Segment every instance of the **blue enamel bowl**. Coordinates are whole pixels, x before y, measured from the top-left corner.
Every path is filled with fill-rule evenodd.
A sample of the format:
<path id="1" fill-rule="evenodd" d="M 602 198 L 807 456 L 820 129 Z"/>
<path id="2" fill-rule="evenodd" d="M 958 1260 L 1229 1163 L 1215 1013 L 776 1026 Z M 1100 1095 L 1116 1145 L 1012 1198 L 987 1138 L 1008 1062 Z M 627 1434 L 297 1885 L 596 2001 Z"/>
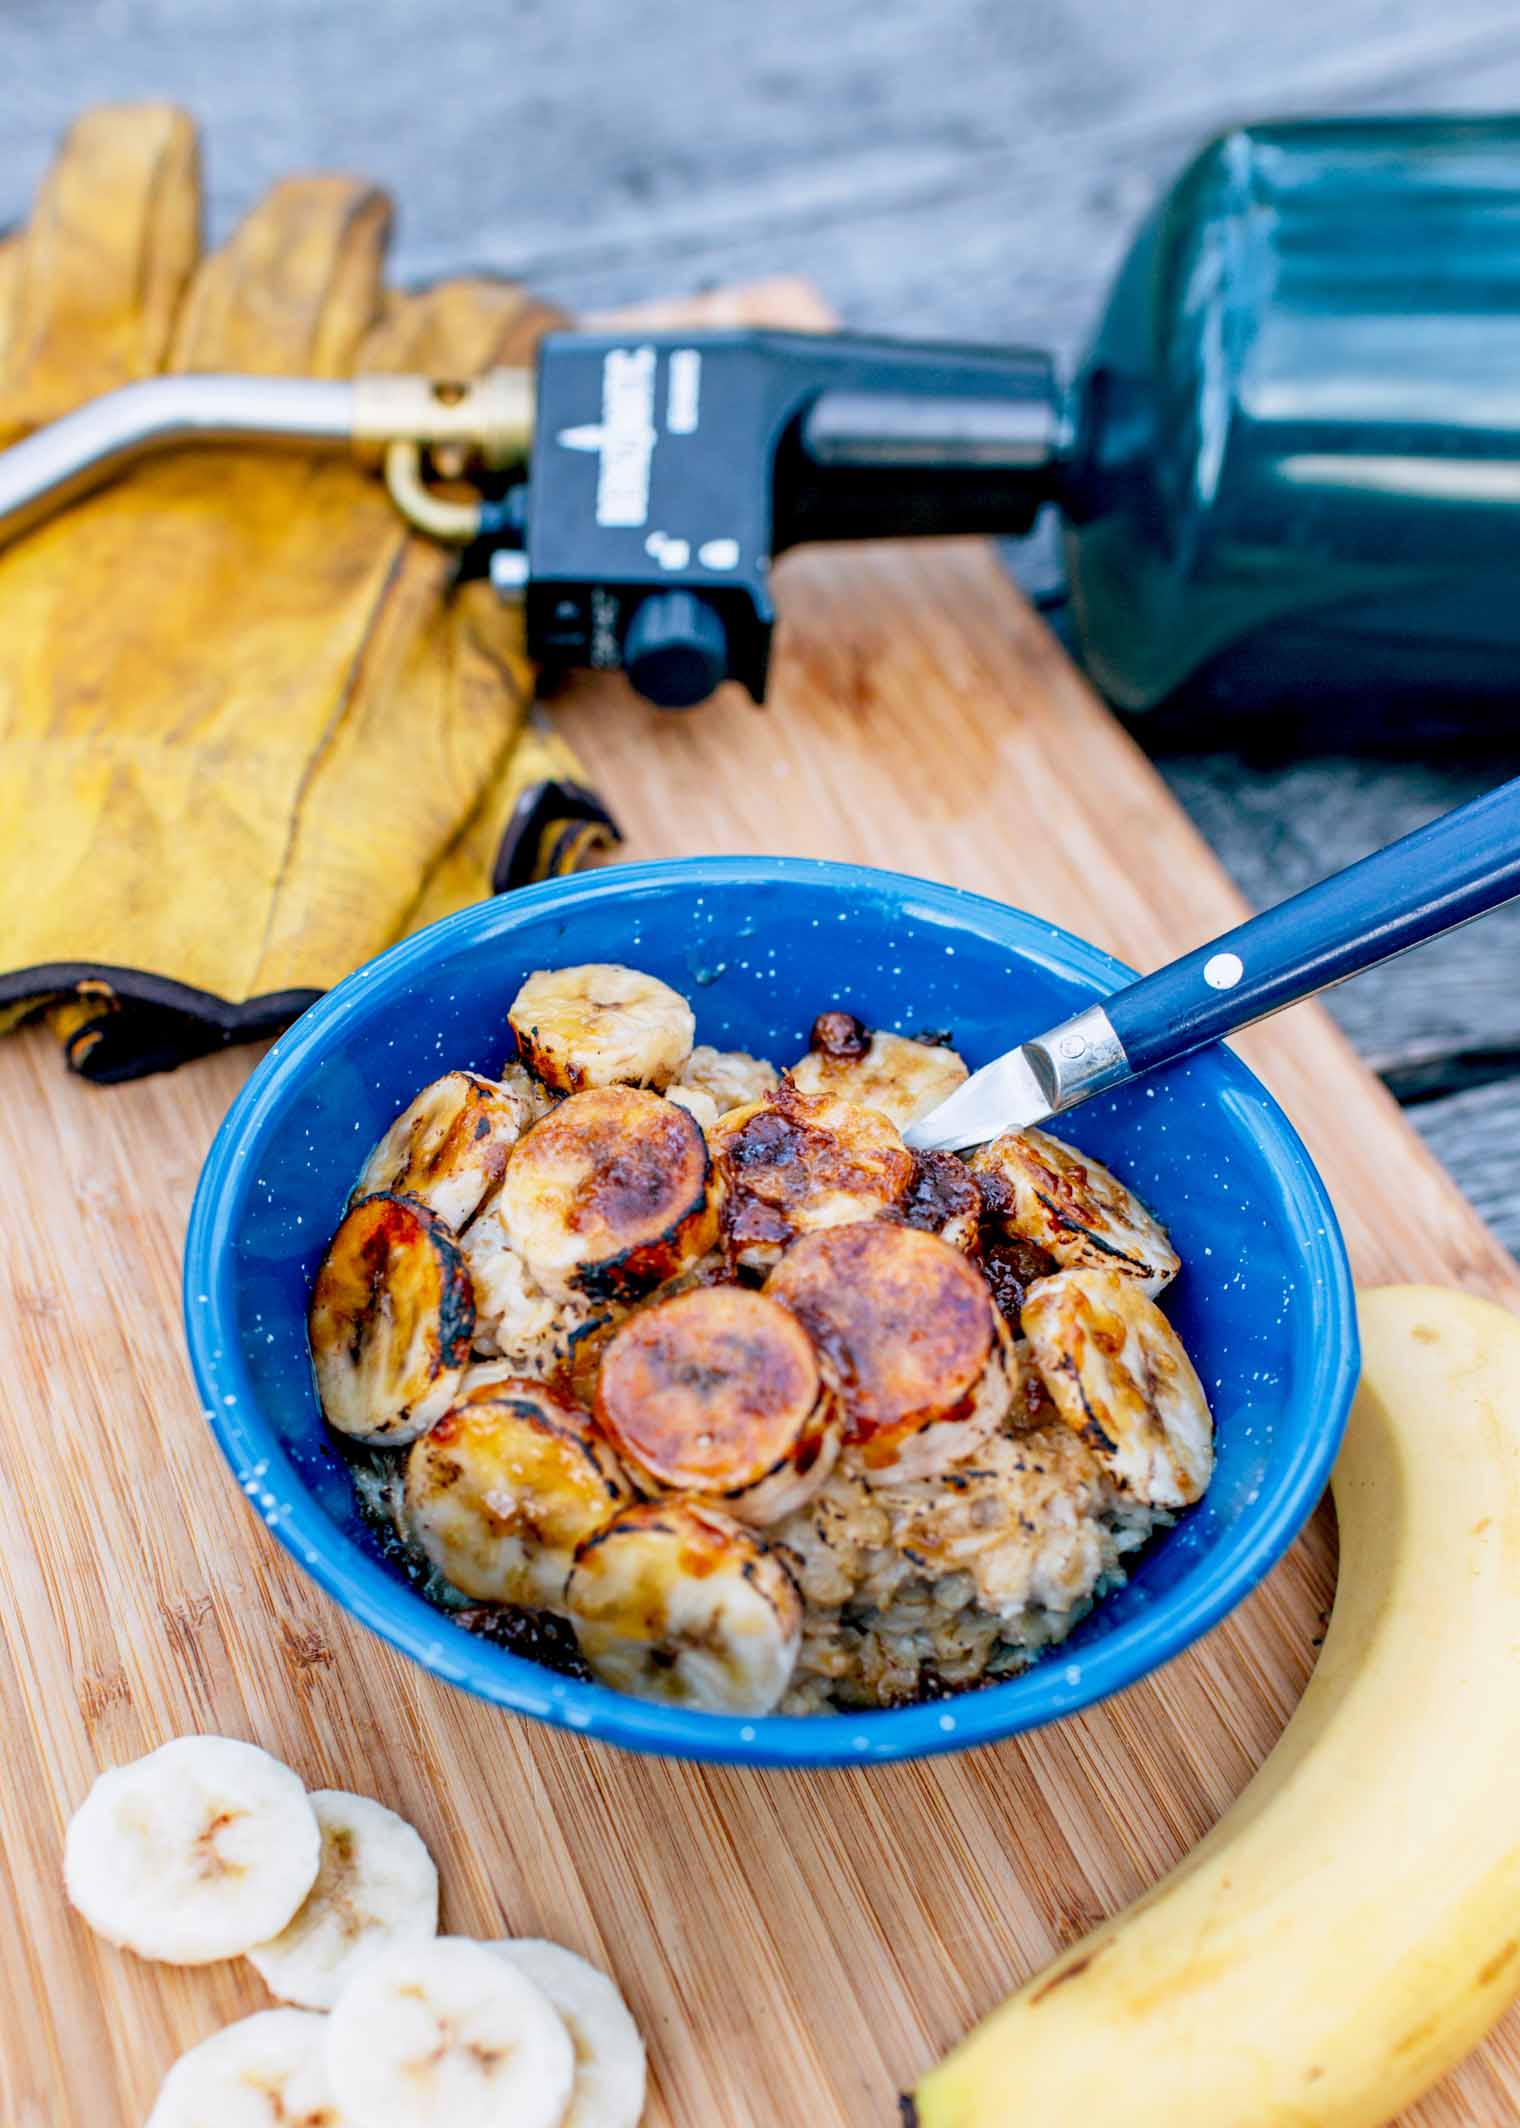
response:
<path id="1" fill-rule="evenodd" d="M 348 1474 L 319 1417 L 303 1328 L 310 1281 L 365 1152 L 416 1089 L 449 1066 L 498 1071 L 508 1048 L 506 1005 L 528 970 L 588 960 L 628 962 L 660 975 L 694 1000 L 700 1040 L 788 1059 L 802 1052 L 813 1015 L 838 1005 L 887 1028 L 947 1028 L 973 1067 L 1118 987 L 1129 971 L 1091 946 L 1032 915 L 939 885 L 843 864 L 762 858 L 707 858 L 620 867 L 522 890 L 446 919 L 362 968 L 303 1015 L 257 1068 L 211 1146 L 193 1205 L 184 1269 L 187 1336 L 207 1418 L 251 1507 L 339 1605 L 438 1676 L 511 1710 L 631 1748 L 692 1758 L 807 1768 L 909 1757 L 988 1742 L 1050 1721 L 1136 1682 L 1197 1639 L 1254 1588 L 1294 1538 L 1327 1483 L 1359 1365 L 1352 1288 L 1337 1222 L 1318 1174 L 1281 1110 L 1239 1060 L 1217 1048 L 1063 1118 L 1061 1132 L 1117 1169 L 1169 1226 L 1185 1267 L 1166 1303 L 1209 1391 L 1217 1422 L 1218 1468 L 1205 1500 L 1150 1546 L 1126 1587 L 1103 1601 L 1066 1642 L 1017 1679 L 946 1702 L 878 1713 L 743 1719 L 667 1709 L 559 1676 L 473 1636 L 426 1603 L 387 1563 L 357 1509 Z"/>

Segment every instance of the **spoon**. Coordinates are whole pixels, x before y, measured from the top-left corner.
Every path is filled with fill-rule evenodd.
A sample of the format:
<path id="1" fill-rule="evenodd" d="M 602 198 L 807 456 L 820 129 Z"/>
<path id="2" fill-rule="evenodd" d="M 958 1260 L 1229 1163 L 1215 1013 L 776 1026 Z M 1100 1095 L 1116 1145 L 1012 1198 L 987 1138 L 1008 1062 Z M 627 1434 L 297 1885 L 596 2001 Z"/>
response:
<path id="1" fill-rule="evenodd" d="M 1058 1115 L 1096 1094 L 1143 1076 L 1520 896 L 1520 781 L 1519 777 L 1373 853 L 998 1057 L 905 1131 L 905 1143 L 920 1151 L 957 1151 Z"/>

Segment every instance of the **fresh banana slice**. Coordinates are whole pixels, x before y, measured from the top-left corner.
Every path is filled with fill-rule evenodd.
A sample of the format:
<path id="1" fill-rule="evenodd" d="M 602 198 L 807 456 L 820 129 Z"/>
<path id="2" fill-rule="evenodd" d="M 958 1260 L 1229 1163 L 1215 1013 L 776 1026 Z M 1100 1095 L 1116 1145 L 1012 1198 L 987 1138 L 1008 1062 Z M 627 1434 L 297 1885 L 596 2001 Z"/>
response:
<path id="1" fill-rule="evenodd" d="M 808 1095 L 828 1094 L 878 1111 L 901 1131 L 938 1104 L 968 1078 L 968 1068 L 957 1052 L 947 1046 L 869 1029 L 851 1013 L 832 1011 L 820 1015 L 813 1025 L 809 1052 L 786 1074 L 793 1085 Z"/>
<path id="2" fill-rule="evenodd" d="M 314 2010 L 330 2009 L 360 1964 L 393 1942 L 432 1938 L 437 1932 L 439 1874 L 423 1842 L 410 1823 L 374 1800 L 340 1791 L 319 1789 L 308 1796 L 321 1830 L 321 1858 L 316 1880 L 299 1910 L 279 1935 L 249 1951 L 248 1959 L 278 1999 Z"/>
<path id="3" fill-rule="evenodd" d="M 397 1447 L 415 1438 L 453 1402 L 470 1351 L 474 1325 L 473 1292 L 457 1246 L 434 1213 L 410 1200 L 382 1192 L 353 1206 L 338 1227 L 314 1282 L 308 1320 L 309 1340 L 323 1412 L 331 1426 L 353 1439 Z"/>
<path id="4" fill-rule="evenodd" d="M 810 1096 L 783 1082 L 771 1100 L 733 1110 L 721 1117 L 711 1141 L 724 1188 L 724 1227 L 735 1262 L 747 1268 L 768 1268 L 797 1235 L 847 1223 L 881 1218 L 900 1206 L 913 1180 L 914 1162 L 894 1126 L 881 1115 L 829 1095 Z"/>
<path id="5" fill-rule="evenodd" d="M 701 1088 L 673 1085 L 666 1090 L 665 1098 L 690 1113 L 705 1133 L 715 1125 L 720 1113 L 719 1106 L 712 1096 Z"/>
<path id="6" fill-rule="evenodd" d="M 148 2120 L 146 2128 L 353 2128 L 333 2098 L 325 2061 L 327 2019 L 302 2009 L 265 2010 L 226 2026 L 181 2056 L 169 2071 Z"/>
<path id="7" fill-rule="evenodd" d="M 825 1381 L 836 1390 L 842 1407 L 848 1458 L 869 1482 L 883 1484 L 931 1476 L 965 1459 L 1001 1425 L 1010 1408 L 1018 1378 L 1018 1360 L 983 1279 L 964 1256 L 934 1235 L 900 1225 L 860 1223 L 806 1236 L 793 1245 L 767 1280 L 765 1291 L 799 1318 L 818 1351 Z"/>
<path id="8" fill-rule="evenodd" d="M 556 1609 L 563 1605 L 566 1582 L 577 1548 L 603 1528 L 634 1495 L 613 1453 L 585 1414 L 542 1383 L 520 1378 L 493 1383 L 454 1407 L 408 1452 L 403 1514 L 407 1531 L 452 1585 L 479 1601 Z"/>
<path id="9" fill-rule="evenodd" d="M 508 1016 L 523 1063 L 546 1086 L 565 1093 L 620 1083 L 662 1089 L 680 1074 L 692 1051 L 695 1023 L 689 1003 L 665 982 L 624 965 L 595 963 L 530 974 L 513 1000 Z"/>
<path id="10" fill-rule="evenodd" d="M 980 1179 L 989 1212 L 1009 1233 L 1040 1245 L 1063 1267 L 1083 1267 L 1126 1274 L 1153 1298 L 1175 1277 L 1181 1262 L 1163 1227 L 1133 1193 L 1097 1160 L 1038 1129 L 1008 1132 L 976 1151 L 968 1163 Z"/>
<path id="11" fill-rule="evenodd" d="M 575 2074 L 570 2106 L 561 2128 L 636 2128 L 644 2109 L 646 2079 L 645 2045 L 616 1985 L 604 1972 L 559 1944 L 539 1939 L 506 1939 L 484 1946 L 513 1966 L 541 1989 L 567 2027 L 575 2052 Z"/>
<path id="12" fill-rule="evenodd" d="M 898 1213 L 904 1224 L 934 1234 L 967 1255 L 977 1255 L 981 1247 L 981 1223 L 984 1207 L 980 1186 L 963 1161 L 955 1155 L 942 1152 L 925 1152 L 914 1155 L 914 1176 Z"/>
<path id="13" fill-rule="evenodd" d="M 396 1945 L 365 1964 L 349 1984 L 327 2022 L 327 2068 L 333 2091 L 353 2128 L 560 2128 L 570 2100 L 575 2068 L 573 2045 L 564 2024 L 539 1987 L 488 1947 L 459 1937 Z"/>
<path id="14" fill-rule="evenodd" d="M 679 1090 L 704 1093 L 712 1100 L 719 1115 L 735 1107 L 763 1100 L 778 1085 L 780 1074 L 771 1062 L 742 1051 L 720 1051 L 710 1045 L 700 1044 L 693 1049 L 672 1092 Z"/>
<path id="15" fill-rule="evenodd" d="M 692 1116 L 654 1093 L 621 1085 L 592 1089 L 570 1096 L 529 1132 L 513 1153 L 498 1201 L 507 1238 L 537 1280 L 551 1292 L 581 1293 L 597 1300 L 637 1297 L 683 1269 L 711 1248 L 718 1233 L 707 1143 Z"/>
<path id="16" fill-rule="evenodd" d="M 100 1775 L 69 1823 L 65 1847 L 65 1882 L 69 1900 L 98 1934 L 145 1957 L 190 1966 L 237 1955 L 272 1937 L 290 1921 L 317 1877 L 321 1844 L 318 1821 L 301 1782 L 288 1767 L 253 1745 L 219 1736 L 186 1736 L 167 1743 L 143 1758 Z"/>
<path id="17" fill-rule="evenodd" d="M 669 1499 L 628 1508 L 579 1552 L 566 1589 L 566 1607 L 583 1654 L 600 1681 L 637 1697 L 712 1712 L 759 1715 L 776 1707 L 789 1682 L 801 1637 L 802 1605 L 795 1583 L 781 1560 L 739 1522 L 705 1504 Z"/>
<path id="18" fill-rule="evenodd" d="M 759 1293 L 732 1284 L 694 1290 L 639 1310 L 618 1329 L 606 1348 L 597 1384 L 595 1414 L 643 1490 L 654 1495 L 669 1490 L 702 1494 L 742 1521 L 764 1525 L 804 1505 L 822 1485 L 837 1458 L 839 1437 L 836 1400 L 824 1389 L 810 1340 L 794 1315 Z"/>
<path id="19" fill-rule="evenodd" d="M 398 1116 L 371 1153 L 354 1192 L 354 1201 L 382 1192 L 404 1194 L 425 1205 L 458 1235 L 500 1184 L 509 1151 L 532 1120 L 528 1104 L 504 1086 L 467 1071 L 455 1069 L 428 1085 Z"/>
<path id="20" fill-rule="evenodd" d="M 1150 1505 L 1175 1508 L 1196 1502 L 1208 1485 L 1213 1463 L 1213 1420 L 1203 1388 L 1176 1331 L 1136 1280 L 1114 1272 L 1073 1269 L 1037 1282 L 1026 1296 L 1022 1317 L 1030 1355 L 1062 1420 L 1083 1439 L 1124 1490 Z"/>

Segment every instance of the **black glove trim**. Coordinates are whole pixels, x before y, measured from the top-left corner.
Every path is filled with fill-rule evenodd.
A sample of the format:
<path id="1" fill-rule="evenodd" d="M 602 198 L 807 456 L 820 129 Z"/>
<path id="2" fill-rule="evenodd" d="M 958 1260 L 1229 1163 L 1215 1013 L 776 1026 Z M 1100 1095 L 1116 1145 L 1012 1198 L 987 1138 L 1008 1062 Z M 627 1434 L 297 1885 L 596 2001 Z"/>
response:
<path id="1" fill-rule="evenodd" d="M 88 1013 L 63 1042 L 69 1070 L 96 1083 L 115 1083 L 172 1069 L 200 1055 L 278 1034 L 323 993 L 309 988 L 264 994 L 239 1003 L 150 972 L 96 963 L 60 962 L 0 974 L 0 1006 L 31 1002 L 39 1013 L 68 998 L 99 1009 Z"/>
<path id="2" fill-rule="evenodd" d="M 62 1040 L 69 1070 L 97 1084 L 117 1083 L 165 1071 L 222 1048 L 278 1035 L 323 993 L 313 988 L 263 994 L 239 1003 L 152 972 L 98 963 L 60 961 L 0 974 L 0 1007 L 30 1003 L 38 1014 L 61 1002 L 76 1001 L 80 1017 Z M 499 846 L 492 877 L 492 893 L 578 870 L 587 860 L 622 840 L 615 821 L 593 792 L 575 783 L 550 779 L 528 786 L 517 801 Z"/>
<path id="3" fill-rule="evenodd" d="M 505 826 L 492 871 L 492 892 L 499 895 L 515 887 L 577 871 L 594 855 L 618 845 L 623 840 L 618 824 L 593 790 L 566 780 L 550 779 L 528 785 L 520 795 Z"/>

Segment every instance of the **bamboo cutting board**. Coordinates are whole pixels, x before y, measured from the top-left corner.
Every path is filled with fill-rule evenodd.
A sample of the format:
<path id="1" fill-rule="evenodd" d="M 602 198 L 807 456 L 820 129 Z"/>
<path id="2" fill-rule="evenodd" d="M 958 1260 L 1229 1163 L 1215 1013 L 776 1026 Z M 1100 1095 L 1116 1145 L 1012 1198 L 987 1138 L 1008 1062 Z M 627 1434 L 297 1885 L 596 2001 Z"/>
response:
<path id="1" fill-rule="evenodd" d="M 96 1772 L 190 1728 L 249 1737 L 287 1758 L 309 1782 L 372 1792 L 416 1821 L 440 1863 L 449 1931 L 554 1936 L 613 1969 L 650 2040 L 655 2128 L 860 2128 L 895 2120 L 895 2094 L 1026 1973 L 1175 1863 L 1238 1792 L 1281 1728 L 1307 1677 L 1333 1586 L 1333 1529 L 1324 1511 L 1262 1590 L 1198 1648 L 1122 1698 L 1026 1739 L 951 1759 L 802 1777 L 651 1762 L 506 1717 L 437 1683 L 343 1618 L 249 1515 L 204 1426 L 182 1354 L 176 1275 L 188 1204 L 203 1149 L 254 1059 L 244 1051 L 111 1092 L 69 1081 L 41 1036 L 0 1043 L 0 1171 L 5 1175 L 5 1303 L 0 1313 L 0 1683 L 5 1723 L 0 1795 L 0 2120 L 5 2128 L 133 2128 L 177 2052 L 267 1998 L 242 1964 L 185 1973 L 142 1964 L 94 1939 L 64 1904 L 58 1871 L 62 1825 Z M 979 544 L 799 554 L 778 572 L 785 623 L 769 711 L 732 695 L 684 719 L 644 709 L 615 684 L 586 682 L 562 700 L 563 725 L 618 805 L 629 855 L 778 850 L 878 862 L 1025 903 L 1145 967 L 1237 919 L 1236 895 L 1143 758 L 1111 721 Z M 1305 1008 L 1254 1033 L 1242 1046 L 1290 1110 L 1326 1173 L 1361 1281 L 1450 1280 L 1520 1306 L 1520 1276 L 1319 1011 Z M 1425 2128 L 1520 2119 L 1520 2013 L 1408 2118 Z"/>

